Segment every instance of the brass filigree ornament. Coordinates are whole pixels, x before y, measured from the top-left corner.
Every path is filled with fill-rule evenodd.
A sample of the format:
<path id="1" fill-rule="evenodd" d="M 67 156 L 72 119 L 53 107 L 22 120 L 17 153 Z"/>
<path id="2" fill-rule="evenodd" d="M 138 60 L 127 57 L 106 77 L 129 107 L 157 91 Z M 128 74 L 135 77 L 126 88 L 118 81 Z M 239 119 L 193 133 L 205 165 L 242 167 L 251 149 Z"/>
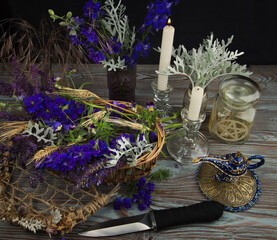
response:
<path id="1" fill-rule="evenodd" d="M 225 210 L 233 212 L 239 212 L 250 208 L 258 201 L 261 191 L 260 181 L 258 177 L 252 169 L 259 167 L 264 164 L 264 157 L 257 155 L 253 156 L 247 159 L 239 152 L 231 154 L 227 154 L 223 156 L 208 157 L 200 158 L 193 160 L 193 163 L 202 162 L 197 171 L 197 179 L 199 187 L 205 197 L 211 200 L 217 201 L 225 205 Z M 260 159 L 260 162 L 250 165 L 249 162 L 254 159 Z"/>

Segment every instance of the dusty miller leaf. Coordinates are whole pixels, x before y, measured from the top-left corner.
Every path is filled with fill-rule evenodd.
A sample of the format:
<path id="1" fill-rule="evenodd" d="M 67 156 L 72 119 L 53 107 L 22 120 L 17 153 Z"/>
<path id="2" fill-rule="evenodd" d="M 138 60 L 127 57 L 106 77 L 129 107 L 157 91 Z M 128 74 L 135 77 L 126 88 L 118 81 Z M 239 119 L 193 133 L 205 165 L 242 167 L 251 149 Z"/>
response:
<path id="1" fill-rule="evenodd" d="M 130 140 L 124 137 L 121 137 L 123 138 L 117 140 L 117 142 L 116 149 L 113 149 L 109 148 L 109 149 L 112 153 L 109 155 L 105 155 L 106 158 L 111 160 L 108 161 L 107 168 L 114 167 L 122 156 L 125 155 L 128 163 L 131 167 L 136 165 L 137 164 L 137 160 L 143 153 L 152 151 L 154 143 L 150 144 L 147 142 L 144 135 L 142 140 L 140 140 L 140 136 L 138 135 L 136 140 L 136 144 L 134 146 L 130 141 Z"/>
<path id="2" fill-rule="evenodd" d="M 54 140 L 58 139 L 57 138 L 56 134 L 51 127 L 44 128 L 40 128 L 39 124 L 35 123 L 34 126 L 30 120 L 27 127 L 22 133 L 22 134 L 26 134 L 30 136 L 33 136 L 37 138 L 37 142 L 43 141 L 46 143 L 51 143 L 52 146 L 54 146 Z"/>
<path id="3" fill-rule="evenodd" d="M 124 69 L 126 67 L 125 64 L 125 60 L 120 58 L 118 55 L 117 63 L 114 59 L 110 59 L 101 61 L 101 64 L 102 62 L 104 68 L 108 67 L 108 71 L 116 71 L 118 69 Z"/>

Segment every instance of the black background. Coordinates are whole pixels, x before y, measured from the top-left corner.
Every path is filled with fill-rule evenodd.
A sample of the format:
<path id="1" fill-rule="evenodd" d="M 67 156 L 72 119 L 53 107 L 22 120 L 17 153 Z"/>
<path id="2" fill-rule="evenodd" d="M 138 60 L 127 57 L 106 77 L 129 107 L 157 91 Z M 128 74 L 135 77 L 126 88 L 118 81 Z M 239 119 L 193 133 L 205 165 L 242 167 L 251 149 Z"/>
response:
<path id="1" fill-rule="evenodd" d="M 172 8 L 172 24 L 175 28 L 175 34 L 174 45 L 176 48 L 179 44 L 183 44 L 188 49 L 197 48 L 204 38 L 213 32 L 216 38 L 225 40 L 232 35 L 234 35 L 234 40 L 229 49 L 243 51 L 245 54 L 239 58 L 237 62 L 250 65 L 265 64 L 277 64 L 277 12 L 276 1 L 272 0 L 204 0 L 195 0 L 191 1 L 185 0 L 180 0 L 180 3 Z M 43 14 L 47 14 L 49 8 L 53 9 L 57 15 L 64 15 L 69 11 L 73 11 L 73 16 L 82 15 L 82 8 L 87 0 L 11 0 L 7 1 L 1 0 L 0 7 L 0 18 L 19 17 L 25 19 L 34 26 L 38 27 L 41 18 Z M 127 8 L 126 12 L 130 20 L 130 25 L 134 25 L 138 28 L 143 22 L 146 15 L 146 6 L 149 0 L 122 0 Z M 138 63 L 148 63 L 157 64 L 159 60 L 159 54 L 151 50 L 149 57 L 140 59 Z M 160 46 L 161 36 L 161 31 L 151 37 L 152 47 Z"/>

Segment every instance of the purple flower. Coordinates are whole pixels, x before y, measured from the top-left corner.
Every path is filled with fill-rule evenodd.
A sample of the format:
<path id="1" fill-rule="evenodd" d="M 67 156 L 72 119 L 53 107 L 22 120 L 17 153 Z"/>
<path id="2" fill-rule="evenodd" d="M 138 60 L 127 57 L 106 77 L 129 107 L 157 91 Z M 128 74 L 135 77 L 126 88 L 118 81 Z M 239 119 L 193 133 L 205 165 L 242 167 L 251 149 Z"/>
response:
<path id="1" fill-rule="evenodd" d="M 96 46 L 98 43 L 98 38 L 96 34 L 93 30 L 92 26 L 91 26 L 87 29 L 83 27 L 81 28 L 80 33 L 81 34 L 85 36 L 89 42 L 90 43 L 94 43 Z"/>
<path id="2" fill-rule="evenodd" d="M 121 210 L 122 205 L 122 201 L 121 198 L 117 198 L 114 200 L 113 207 L 115 210 Z"/>
<path id="3" fill-rule="evenodd" d="M 122 200 L 121 198 L 117 198 L 114 200 L 113 207 L 116 210 L 121 210 L 122 208 L 127 209 L 131 208 L 131 199 L 129 198 L 125 198 Z"/>
<path id="4" fill-rule="evenodd" d="M 122 204 L 122 206 L 126 209 L 132 208 L 131 207 L 131 199 L 129 198 L 124 198 Z"/>
<path id="5" fill-rule="evenodd" d="M 79 18 L 78 16 L 76 17 L 72 17 L 71 20 L 75 22 L 74 23 L 78 26 L 81 26 L 85 24 L 85 20 L 83 18 Z"/>
<path id="6" fill-rule="evenodd" d="M 150 202 L 151 197 L 151 193 L 153 192 L 155 184 L 151 183 L 150 182 L 146 183 L 146 179 L 143 177 L 141 177 L 137 183 L 137 189 L 138 189 L 137 193 L 134 193 L 133 196 L 132 200 L 134 203 L 138 203 L 138 207 L 141 211 L 146 209 L 147 208 L 151 205 L 151 200 Z"/>
<path id="7" fill-rule="evenodd" d="M 62 124 L 60 122 L 56 121 L 52 124 L 51 128 L 52 127 L 55 132 L 60 131 L 62 128 Z"/>
<path id="8" fill-rule="evenodd" d="M 143 199 L 145 203 L 150 203 L 151 195 L 150 194 L 144 194 Z M 147 204 L 148 205 L 148 204 Z M 150 204 L 149 205 L 150 205 Z"/>
<path id="9" fill-rule="evenodd" d="M 37 111 L 41 111 L 39 110 L 44 107 L 42 105 L 43 100 L 43 96 L 40 92 L 39 94 L 33 95 L 25 98 L 24 100 L 24 104 L 26 108 L 27 108 L 29 113 L 31 114 Z"/>
<path id="10" fill-rule="evenodd" d="M 103 52 L 104 52 L 110 55 L 118 53 L 120 53 L 120 49 L 122 45 L 122 44 L 118 42 L 116 36 L 114 36 L 110 39 L 108 39 L 106 40 L 106 44 L 104 44 L 103 48 Z"/>
<path id="11" fill-rule="evenodd" d="M 144 186 L 146 182 L 146 179 L 143 177 L 141 177 L 138 182 L 137 185 L 138 189 L 142 189 Z"/>
<path id="12" fill-rule="evenodd" d="M 145 187 L 145 191 L 150 194 L 150 193 L 154 191 L 155 184 L 154 183 L 148 182 Z"/>
<path id="13" fill-rule="evenodd" d="M 146 107 L 147 109 L 152 112 L 154 111 L 154 103 L 152 102 L 148 103 L 147 102 Z"/>
<path id="14" fill-rule="evenodd" d="M 83 9 L 84 13 L 85 16 L 89 17 L 90 20 L 96 19 L 97 17 L 98 12 L 100 7 L 100 5 L 97 1 L 95 4 L 92 0 L 88 2 L 87 2 L 84 7 Z"/>
<path id="15" fill-rule="evenodd" d="M 156 133 L 154 132 L 150 132 L 149 135 L 149 142 L 152 143 L 157 142 L 158 139 Z"/>
<path id="16" fill-rule="evenodd" d="M 150 50 L 150 43 L 143 43 L 140 41 L 138 41 L 137 45 L 135 47 L 135 51 L 139 54 L 145 57 L 148 57 L 148 53 Z"/>
<path id="17" fill-rule="evenodd" d="M 138 203 L 140 201 L 140 197 L 139 194 L 133 194 L 133 196 L 132 200 L 134 203 Z"/>
<path id="18" fill-rule="evenodd" d="M 105 58 L 104 54 L 100 51 L 89 51 L 88 57 L 94 61 L 94 62 L 98 64 L 102 61 L 106 59 Z"/>
<path id="19" fill-rule="evenodd" d="M 140 211 L 142 211 L 146 209 L 148 207 L 146 203 L 142 202 L 138 204 L 138 207 Z"/>
<path id="20" fill-rule="evenodd" d="M 24 98 L 24 105 L 27 109 L 29 113 L 33 115 L 35 119 L 41 118 L 51 126 L 53 122 L 60 122 L 60 124 L 65 126 L 64 131 L 68 130 L 72 125 L 72 121 L 76 121 L 81 115 L 86 113 L 84 106 L 74 101 L 73 100 L 69 102 L 64 99 L 65 98 L 57 97 L 54 100 L 49 97 L 45 96 L 41 93 Z"/>
<path id="21" fill-rule="evenodd" d="M 171 14 L 171 8 L 174 3 L 176 4 L 179 3 L 179 0 L 156 0 L 155 2 L 153 1 L 147 6 L 148 12 L 147 16 L 146 16 L 144 24 L 141 27 L 139 31 L 141 32 L 146 31 L 151 27 L 155 29 L 157 31 L 161 29 L 163 29 L 166 24 L 168 18 Z"/>

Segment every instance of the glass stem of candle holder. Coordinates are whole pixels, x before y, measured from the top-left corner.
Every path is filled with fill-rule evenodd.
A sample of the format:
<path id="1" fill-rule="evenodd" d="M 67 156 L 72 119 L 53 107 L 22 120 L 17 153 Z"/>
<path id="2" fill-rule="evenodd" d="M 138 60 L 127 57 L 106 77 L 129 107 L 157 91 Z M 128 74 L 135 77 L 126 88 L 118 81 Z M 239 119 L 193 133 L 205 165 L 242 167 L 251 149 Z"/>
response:
<path id="1" fill-rule="evenodd" d="M 181 113 L 183 124 L 183 128 L 176 131 L 172 133 L 167 142 L 167 150 L 171 157 L 181 164 L 185 165 L 186 164 L 190 164 L 192 160 L 199 157 L 203 157 L 208 155 L 208 142 L 206 138 L 203 134 L 199 132 L 199 129 L 206 116 L 204 112 L 200 114 L 199 119 L 194 121 L 187 118 L 188 111 L 185 107 Z"/>
<path id="2" fill-rule="evenodd" d="M 173 109 L 171 105 L 169 104 L 170 94 L 173 89 L 169 84 L 166 90 L 159 90 L 157 87 L 157 82 L 155 81 L 153 81 L 151 85 L 153 90 L 154 96 L 153 95 L 155 110 L 161 111 L 161 118 L 165 118 L 170 117 L 173 113 Z"/>

